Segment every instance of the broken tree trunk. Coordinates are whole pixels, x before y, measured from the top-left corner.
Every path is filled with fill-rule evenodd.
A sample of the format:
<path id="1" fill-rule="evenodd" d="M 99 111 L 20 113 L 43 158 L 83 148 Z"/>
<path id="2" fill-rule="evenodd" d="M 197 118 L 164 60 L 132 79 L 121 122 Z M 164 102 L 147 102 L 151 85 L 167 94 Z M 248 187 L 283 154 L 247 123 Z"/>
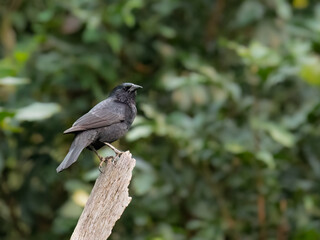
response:
<path id="1" fill-rule="evenodd" d="M 130 204 L 131 198 L 129 195 L 128 188 L 132 175 L 132 171 L 135 165 L 136 160 L 132 158 L 131 153 L 128 151 L 121 155 L 121 157 L 114 163 L 109 161 L 95 183 L 88 200 L 71 237 L 71 240 L 106 240 L 110 235 L 115 223 L 121 216 L 126 207 Z"/>

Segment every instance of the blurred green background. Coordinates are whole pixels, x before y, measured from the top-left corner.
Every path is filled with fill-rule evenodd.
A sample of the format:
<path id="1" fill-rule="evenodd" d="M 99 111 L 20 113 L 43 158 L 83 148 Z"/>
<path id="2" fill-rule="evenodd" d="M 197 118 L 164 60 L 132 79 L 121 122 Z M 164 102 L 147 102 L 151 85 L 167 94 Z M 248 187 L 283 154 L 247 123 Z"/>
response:
<path id="1" fill-rule="evenodd" d="M 62 134 L 75 120 L 108 95 L 111 89 L 122 82 L 132 82 L 143 86 L 137 97 L 138 115 L 130 132 L 114 145 L 123 150 L 129 149 L 137 160 L 130 191 L 133 200 L 113 230 L 111 240 L 280 240 L 293 239 L 320 240 L 320 57 L 320 2 L 310 0 L 160 0 L 108 0 L 0 0 L 0 224 L 0 240 L 31 239 L 69 239 L 98 173 L 98 160 L 92 152 L 84 150 L 76 164 L 59 175 L 55 170 L 66 154 L 73 138 Z M 100 154 L 112 154 L 106 147 Z"/>

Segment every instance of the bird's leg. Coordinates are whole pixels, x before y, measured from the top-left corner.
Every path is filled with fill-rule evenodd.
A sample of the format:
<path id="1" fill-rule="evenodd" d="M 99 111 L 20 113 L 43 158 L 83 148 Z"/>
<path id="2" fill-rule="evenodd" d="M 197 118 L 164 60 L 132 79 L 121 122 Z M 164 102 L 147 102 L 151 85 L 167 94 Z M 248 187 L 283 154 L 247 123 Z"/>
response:
<path id="1" fill-rule="evenodd" d="M 102 166 L 105 161 L 105 158 L 104 158 L 98 154 L 97 150 L 91 145 L 89 146 L 92 151 L 97 155 L 100 161 L 99 168 L 98 168 L 100 172 L 101 174 L 102 172 Z"/>
<path id="2" fill-rule="evenodd" d="M 110 159 L 111 159 L 115 158 L 112 156 L 108 157 L 104 157 L 100 156 L 95 148 L 91 145 L 90 144 L 90 149 L 97 155 L 100 161 L 99 168 L 98 168 L 101 174 L 102 172 L 102 165 L 107 161 Z"/>
<path id="3" fill-rule="evenodd" d="M 105 142 L 103 143 L 105 144 L 109 147 L 114 151 L 116 155 L 115 158 L 120 157 L 123 152 L 117 149 L 109 143 Z"/>
<path id="4" fill-rule="evenodd" d="M 91 145 L 89 146 L 92 151 L 97 155 L 100 160 L 100 162 L 104 162 L 105 161 L 103 157 L 99 155 L 96 149 Z"/>

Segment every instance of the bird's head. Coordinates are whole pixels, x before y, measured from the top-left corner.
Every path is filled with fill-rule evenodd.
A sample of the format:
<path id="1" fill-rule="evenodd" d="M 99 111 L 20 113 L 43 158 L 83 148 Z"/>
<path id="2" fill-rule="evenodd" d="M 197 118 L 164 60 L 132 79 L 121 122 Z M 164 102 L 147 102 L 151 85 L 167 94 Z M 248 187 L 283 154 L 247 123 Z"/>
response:
<path id="1" fill-rule="evenodd" d="M 140 88 L 142 88 L 143 87 L 135 84 L 129 83 L 123 83 L 114 88 L 110 94 L 111 98 L 113 96 L 115 96 L 118 100 L 123 101 L 127 99 L 133 98 L 134 99 L 136 94 L 136 90 Z"/>

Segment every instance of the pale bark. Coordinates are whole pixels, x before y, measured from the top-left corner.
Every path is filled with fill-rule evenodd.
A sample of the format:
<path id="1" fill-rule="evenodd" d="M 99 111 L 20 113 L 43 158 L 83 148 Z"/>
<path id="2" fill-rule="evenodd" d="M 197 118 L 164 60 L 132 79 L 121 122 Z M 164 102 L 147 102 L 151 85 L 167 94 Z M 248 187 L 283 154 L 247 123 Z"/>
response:
<path id="1" fill-rule="evenodd" d="M 131 198 L 129 195 L 128 188 L 132 175 L 132 171 L 135 165 L 136 160 L 132 158 L 131 153 L 128 151 L 121 155 L 121 157 L 114 163 L 109 161 L 96 181 L 85 207 L 79 219 L 76 227 L 71 237 L 71 240 L 106 240 L 110 235 L 113 227 L 115 223 L 121 216 L 126 207 L 130 204 Z"/>

